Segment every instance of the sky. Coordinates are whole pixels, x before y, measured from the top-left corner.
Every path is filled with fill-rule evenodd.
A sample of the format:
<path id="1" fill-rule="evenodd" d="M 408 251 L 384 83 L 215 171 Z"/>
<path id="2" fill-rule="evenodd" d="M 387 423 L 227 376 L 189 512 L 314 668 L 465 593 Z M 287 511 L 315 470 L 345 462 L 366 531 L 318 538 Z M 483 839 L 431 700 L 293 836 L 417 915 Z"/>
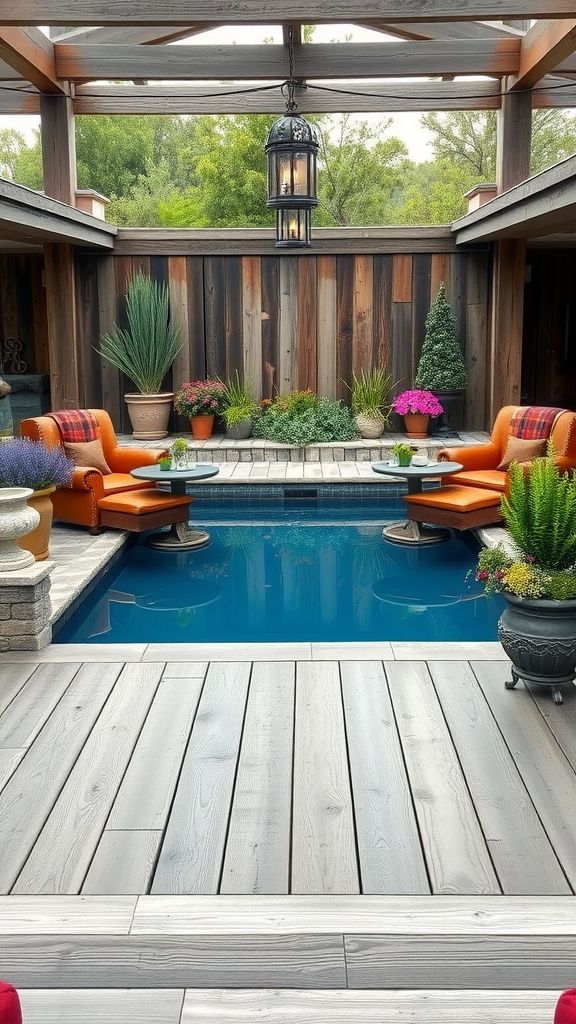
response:
<path id="1" fill-rule="evenodd" d="M 385 134 L 386 138 L 394 135 L 399 137 L 407 146 L 410 158 L 417 162 L 432 159 L 432 153 L 429 143 L 430 135 L 420 124 L 420 114 L 416 112 L 398 114 L 366 114 L 354 115 L 369 122 L 392 120 L 392 124 Z M 253 43 L 272 38 L 274 42 L 281 42 L 282 37 L 280 27 L 262 26 L 235 26 L 212 30 L 196 37 L 189 41 L 199 45 L 216 44 L 232 42 L 243 43 Z M 348 37 L 357 42 L 388 38 L 380 34 L 351 25 L 317 25 L 314 34 L 314 40 L 319 43 L 342 40 Z M 28 143 L 34 142 L 34 129 L 39 127 L 39 117 L 31 115 L 23 116 L 0 116 L 0 129 L 11 128 L 22 133 Z"/>

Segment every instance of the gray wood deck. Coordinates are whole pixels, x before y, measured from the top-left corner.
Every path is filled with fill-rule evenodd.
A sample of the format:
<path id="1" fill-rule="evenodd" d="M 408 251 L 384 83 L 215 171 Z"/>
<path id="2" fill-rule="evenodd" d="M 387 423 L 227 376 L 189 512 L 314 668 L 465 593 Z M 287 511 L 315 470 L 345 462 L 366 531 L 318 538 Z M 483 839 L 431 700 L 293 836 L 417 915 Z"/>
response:
<path id="1" fill-rule="evenodd" d="M 3 663 L 0 673 L 0 892 L 4 894 L 175 894 L 572 895 L 576 890 L 576 688 L 567 688 L 564 706 L 556 707 L 545 690 L 503 689 L 509 671 L 507 661 L 374 661 L 72 662 Z"/>
<path id="2" fill-rule="evenodd" d="M 39 655 L 15 655 L 0 666 L 0 971 L 20 989 L 27 1023 L 97 1024 L 101 1021 L 224 1024 L 259 1019 L 274 1024 L 414 1021 L 525 1024 L 550 1023 L 558 993 L 576 982 L 576 688 L 566 688 L 564 706 L 555 706 L 546 690 L 503 689 L 509 666 L 487 647 L 487 657 L 464 658 L 458 647 L 441 649 L 382 644 L 387 658 L 331 657 L 327 649 L 293 660 L 203 659 L 159 647 L 95 650 L 82 662 L 76 649 L 54 646 Z"/>

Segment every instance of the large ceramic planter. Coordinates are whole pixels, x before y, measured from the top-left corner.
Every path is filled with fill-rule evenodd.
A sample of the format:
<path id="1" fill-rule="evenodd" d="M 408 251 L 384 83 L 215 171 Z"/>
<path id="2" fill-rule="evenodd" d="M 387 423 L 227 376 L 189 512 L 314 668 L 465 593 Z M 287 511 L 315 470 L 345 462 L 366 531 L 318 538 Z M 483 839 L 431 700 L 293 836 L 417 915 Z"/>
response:
<path id="1" fill-rule="evenodd" d="M 406 432 L 406 436 L 409 438 L 421 439 L 428 436 L 428 429 L 429 415 L 414 413 L 406 413 L 404 417 Z"/>
<path id="2" fill-rule="evenodd" d="M 214 416 L 204 415 L 199 415 L 190 417 L 191 428 L 193 439 L 198 441 L 210 438 L 213 428 Z"/>
<path id="3" fill-rule="evenodd" d="M 39 522 L 37 527 L 18 541 L 20 547 L 32 553 L 36 561 L 46 559 L 49 554 L 49 542 L 53 516 L 53 507 L 50 495 L 55 491 L 55 485 L 43 490 L 33 492 L 30 496 L 27 503 L 39 513 Z"/>
<path id="4" fill-rule="evenodd" d="M 134 438 L 144 440 L 152 440 L 164 438 L 168 435 L 168 422 L 174 399 L 174 393 L 165 393 L 155 394 L 128 393 L 124 395 L 132 427 Z"/>
<path id="5" fill-rule="evenodd" d="M 32 553 L 19 547 L 18 540 L 36 528 L 39 521 L 39 513 L 27 504 L 28 500 L 33 493 L 30 488 L 0 488 L 0 572 L 19 570 L 26 568 L 34 563 L 34 557 Z"/>
<path id="6" fill-rule="evenodd" d="M 572 682 L 576 677 L 576 599 L 561 601 L 542 599 L 525 599 L 503 593 L 507 606 L 498 623 L 498 637 L 512 664 L 512 680 L 504 685 L 508 688 L 515 686 L 519 679 L 551 687 L 553 700 L 559 704 L 563 703 L 559 685 Z"/>
<path id="7" fill-rule="evenodd" d="M 379 438 L 382 434 L 384 430 L 385 422 L 384 417 L 373 417 L 362 413 L 355 415 L 354 422 L 362 438 L 371 439 Z"/>
<path id="8" fill-rule="evenodd" d="M 465 393 L 464 389 L 439 391 L 435 389 L 430 389 L 432 394 L 435 396 L 443 407 L 443 411 L 440 416 L 434 419 L 431 425 L 431 435 L 435 437 L 444 437 L 451 436 L 454 432 L 449 425 L 449 418 L 454 408 L 461 396 Z"/>

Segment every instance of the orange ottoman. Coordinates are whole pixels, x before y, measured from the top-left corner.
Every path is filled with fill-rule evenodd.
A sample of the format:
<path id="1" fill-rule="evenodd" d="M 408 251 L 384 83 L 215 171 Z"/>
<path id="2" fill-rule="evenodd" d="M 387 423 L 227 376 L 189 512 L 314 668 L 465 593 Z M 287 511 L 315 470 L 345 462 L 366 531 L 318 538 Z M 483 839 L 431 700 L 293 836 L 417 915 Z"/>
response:
<path id="1" fill-rule="evenodd" d="M 152 488 L 140 489 L 113 494 L 98 501 L 98 506 L 101 512 L 102 525 L 139 533 L 178 523 L 188 522 L 191 497 L 168 494 Z"/>
<path id="2" fill-rule="evenodd" d="M 459 530 L 464 530 L 499 522 L 501 518 L 499 511 L 502 493 L 482 488 L 469 486 L 447 485 L 429 491 L 403 496 L 407 506 L 407 516 L 409 520 L 447 527 Z"/>

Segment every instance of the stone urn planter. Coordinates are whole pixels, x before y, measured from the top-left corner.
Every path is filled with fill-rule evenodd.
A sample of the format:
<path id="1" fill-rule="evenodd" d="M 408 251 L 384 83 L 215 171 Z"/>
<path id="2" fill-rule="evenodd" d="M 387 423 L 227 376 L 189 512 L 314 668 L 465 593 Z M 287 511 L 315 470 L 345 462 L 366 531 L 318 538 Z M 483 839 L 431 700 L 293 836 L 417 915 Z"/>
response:
<path id="1" fill-rule="evenodd" d="M 550 687 L 554 703 L 563 704 L 560 685 L 576 680 L 576 599 L 560 601 L 540 598 L 530 599 L 503 592 L 501 596 L 506 600 L 507 606 L 498 623 L 498 638 L 512 663 L 511 680 L 505 683 L 506 688 L 513 688 L 519 679 Z"/>
<path id="2" fill-rule="evenodd" d="M 135 439 L 150 440 L 162 439 L 168 435 L 168 423 L 174 397 L 174 392 L 162 392 L 157 394 L 129 393 L 124 395 Z"/>
<path id="3" fill-rule="evenodd" d="M 354 417 L 354 421 L 359 432 L 362 438 L 369 439 L 379 438 L 383 433 L 385 425 L 385 420 L 383 416 L 370 416 L 365 413 L 359 413 Z"/>
<path id="4" fill-rule="evenodd" d="M 18 541 L 37 527 L 40 517 L 38 512 L 27 504 L 33 492 L 30 488 L 12 487 L 0 488 L 0 572 L 24 569 L 35 563 L 34 555 L 29 551 L 20 548 Z"/>
<path id="5" fill-rule="evenodd" d="M 242 440 L 250 438 L 252 434 L 253 422 L 251 418 L 247 418 L 238 422 L 236 425 L 228 427 L 226 430 L 226 438 L 236 440 Z"/>

